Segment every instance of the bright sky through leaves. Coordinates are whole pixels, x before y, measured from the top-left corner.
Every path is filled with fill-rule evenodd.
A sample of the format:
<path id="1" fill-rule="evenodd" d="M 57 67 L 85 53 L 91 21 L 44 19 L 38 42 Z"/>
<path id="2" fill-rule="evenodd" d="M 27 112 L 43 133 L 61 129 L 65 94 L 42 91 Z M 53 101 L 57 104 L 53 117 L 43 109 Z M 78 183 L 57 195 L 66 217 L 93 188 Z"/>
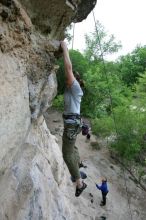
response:
<path id="1" fill-rule="evenodd" d="M 97 0 L 97 4 L 94 10 L 94 13 L 97 21 L 98 19 L 105 28 L 105 32 L 106 30 L 109 34 L 114 34 L 117 41 L 121 41 L 123 48 L 118 54 L 109 57 L 110 60 L 114 59 L 120 55 L 126 54 L 131 51 L 139 44 L 146 45 L 146 23 L 145 25 L 146 19 L 146 0 Z M 85 41 L 84 37 L 85 33 L 89 33 L 93 31 L 95 26 L 92 11 L 87 19 L 82 22 L 75 25 L 74 41 L 73 48 L 78 50 L 82 52 L 85 47 Z M 72 48 L 72 42 L 69 47 Z"/>

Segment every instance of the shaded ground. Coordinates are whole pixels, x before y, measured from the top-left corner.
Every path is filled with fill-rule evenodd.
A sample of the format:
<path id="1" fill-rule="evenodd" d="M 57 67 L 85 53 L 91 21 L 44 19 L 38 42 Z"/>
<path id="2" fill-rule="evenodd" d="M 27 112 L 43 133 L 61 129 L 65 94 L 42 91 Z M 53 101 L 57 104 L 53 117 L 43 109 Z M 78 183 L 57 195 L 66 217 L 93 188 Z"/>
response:
<path id="1" fill-rule="evenodd" d="M 69 186 L 72 193 L 71 198 L 72 205 L 76 208 L 76 212 L 80 213 L 79 220 L 100 220 L 104 219 L 113 220 L 146 220 L 146 192 L 143 191 L 130 179 L 128 174 L 122 170 L 118 164 L 116 164 L 114 160 L 112 160 L 106 147 L 106 144 L 101 141 L 91 134 L 91 140 L 86 140 L 86 138 L 79 133 L 76 146 L 78 146 L 81 158 L 81 159 L 87 167 L 82 169 L 88 176 L 85 182 L 87 183 L 88 187 L 79 198 L 74 197 L 74 188 L 71 183 Z M 53 110 L 49 110 L 45 117 L 46 117 L 46 121 L 51 132 L 53 134 L 57 137 L 59 146 L 62 147 L 62 141 L 63 123 L 61 113 Z M 107 203 L 106 207 L 100 207 L 101 196 L 101 192 L 95 188 L 95 182 L 100 183 L 101 176 L 106 176 L 108 180 L 109 189 L 110 191 L 107 197 Z M 95 147 L 90 146 L 96 143 L 95 142 L 99 143 Z M 107 217 L 103 219 L 101 216 Z"/>

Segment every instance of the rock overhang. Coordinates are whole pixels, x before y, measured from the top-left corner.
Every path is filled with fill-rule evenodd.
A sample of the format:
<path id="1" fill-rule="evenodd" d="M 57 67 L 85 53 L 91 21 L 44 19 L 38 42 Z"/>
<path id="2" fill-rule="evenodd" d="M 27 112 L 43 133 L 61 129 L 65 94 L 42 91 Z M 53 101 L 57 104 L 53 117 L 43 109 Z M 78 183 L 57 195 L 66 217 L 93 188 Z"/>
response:
<path id="1" fill-rule="evenodd" d="M 70 25 L 73 22 L 78 23 L 76 22 L 80 22 L 85 19 L 95 6 L 97 1 L 98 0 L 58 0 L 36 0 L 20 0 L 21 3 L 27 12 L 34 26 L 44 34 L 48 34 L 50 39 L 57 39 L 59 40 L 64 38 L 64 34 L 66 27 Z"/>

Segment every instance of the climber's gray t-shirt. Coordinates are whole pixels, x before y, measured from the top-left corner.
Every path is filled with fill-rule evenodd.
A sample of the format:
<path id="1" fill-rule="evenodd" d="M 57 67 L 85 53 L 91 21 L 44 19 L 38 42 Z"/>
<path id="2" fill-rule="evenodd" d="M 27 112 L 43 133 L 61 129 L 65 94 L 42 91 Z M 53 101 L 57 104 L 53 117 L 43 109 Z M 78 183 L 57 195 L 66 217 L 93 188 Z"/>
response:
<path id="1" fill-rule="evenodd" d="M 72 113 L 75 114 L 80 114 L 80 107 L 81 99 L 83 95 L 83 92 L 77 80 L 75 79 L 72 84 L 71 87 L 67 88 L 66 89 L 64 95 L 64 114 L 67 115 Z"/>

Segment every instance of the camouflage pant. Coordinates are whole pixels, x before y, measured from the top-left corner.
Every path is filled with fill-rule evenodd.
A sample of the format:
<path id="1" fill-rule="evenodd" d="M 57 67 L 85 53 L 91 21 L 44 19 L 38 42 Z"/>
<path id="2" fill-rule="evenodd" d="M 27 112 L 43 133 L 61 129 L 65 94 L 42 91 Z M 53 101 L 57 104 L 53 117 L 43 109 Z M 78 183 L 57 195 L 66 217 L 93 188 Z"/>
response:
<path id="1" fill-rule="evenodd" d="M 64 120 L 64 131 L 62 141 L 62 151 L 64 160 L 68 168 L 71 175 L 72 176 L 76 179 L 80 178 L 79 167 L 80 158 L 79 154 L 78 149 L 75 145 L 76 140 L 78 132 L 79 134 L 81 130 L 80 120 L 76 120 L 76 123 L 72 124 L 70 123 L 66 123 Z"/>

